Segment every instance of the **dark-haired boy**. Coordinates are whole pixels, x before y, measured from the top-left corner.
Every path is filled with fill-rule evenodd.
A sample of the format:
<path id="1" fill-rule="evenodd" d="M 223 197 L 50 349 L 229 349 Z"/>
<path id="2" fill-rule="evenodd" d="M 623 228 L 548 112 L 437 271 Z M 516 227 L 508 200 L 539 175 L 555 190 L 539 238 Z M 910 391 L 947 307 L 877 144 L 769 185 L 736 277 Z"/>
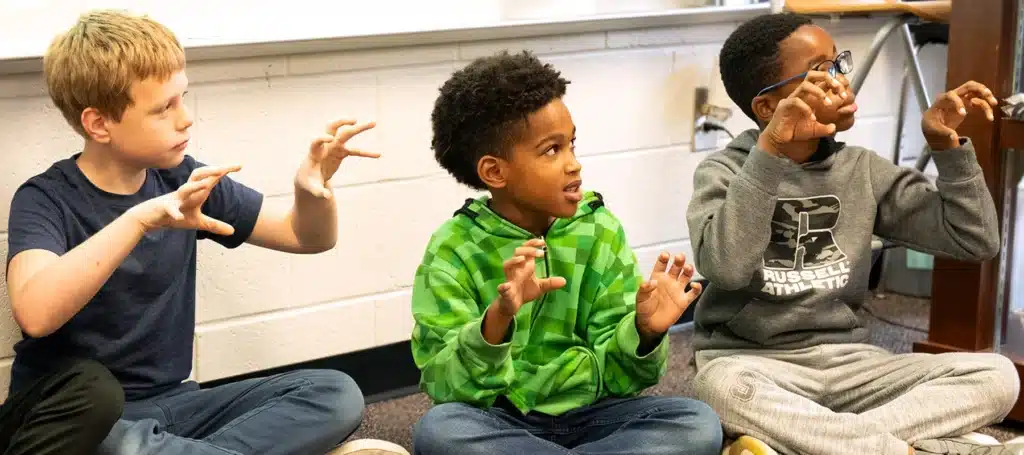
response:
<path id="1" fill-rule="evenodd" d="M 718 418 L 705 403 L 683 398 L 634 396 L 657 382 L 666 369 L 667 330 L 702 290 L 696 283 L 686 290 L 694 270 L 680 254 L 672 261 L 666 252 L 659 257 L 650 280 L 644 283 L 622 227 L 595 192 L 584 192 L 574 148 L 575 126 L 562 98 L 568 82 L 557 71 L 528 53 L 502 54 L 477 60 L 453 75 L 443 86 L 433 112 L 433 147 L 439 164 L 464 185 L 490 192 L 490 196 L 470 200 L 433 234 L 416 275 L 412 307 L 416 323 L 412 337 L 414 359 L 422 372 L 421 387 L 438 404 L 416 424 L 413 447 L 418 454 L 667 454 L 719 454 L 722 430 Z"/>
<path id="2" fill-rule="evenodd" d="M 922 127 L 940 175 L 934 185 L 916 170 L 899 167 L 869 150 L 837 142 L 830 136 L 852 126 L 857 106 L 845 75 L 853 69 L 849 52 L 838 52 L 829 34 L 802 15 L 764 15 L 741 25 L 725 42 L 720 59 L 723 82 L 732 100 L 761 127 L 744 133 L 698 166 L 688 220 L 697 266 L 711 284 L 696 308 L 696 390 L 721 416 L 728 437 L 743 436 L 729 447 L 730 454 L 779 452 L 817 455 L 937 453 L 1020 454 L 1022 447 L 983 447 L 977 437 L 955 437 L 1003 419 L 1018 398 L 1019 384 L 1013 365 L 997 354 L 894 354 L 866 343 L 867 330 L 855 313 L 866 295 L 873 234 L 920 251 L 967 260 L 987 260 L 999 252 L 999 237 L 995 207 L 969 139 L 959 137 L 955 131 L 970 109 L 985 113 L 991 122 L 996 101 L 989 89 L 973 81 L 940 96 L 923 116 Z"/>

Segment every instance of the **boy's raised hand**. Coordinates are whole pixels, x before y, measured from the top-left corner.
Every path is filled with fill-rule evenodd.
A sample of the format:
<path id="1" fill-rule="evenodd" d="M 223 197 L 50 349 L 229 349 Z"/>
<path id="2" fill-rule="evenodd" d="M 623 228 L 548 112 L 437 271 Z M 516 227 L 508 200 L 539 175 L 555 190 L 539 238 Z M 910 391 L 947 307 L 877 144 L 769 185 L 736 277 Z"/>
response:
<path id="1" fill-rule="evenodd" d="M 959 137 L 955 130 L 967 116 L 967 106 L 985 112 L 988 121 L 994 121 L 993 107 L 998 105 L 998 101 L 987 87 L 980 83 L 974 81 L 970 81 L 953 90 L 948 91 L 940 95 L 929 109 L 923 114 L 921 124 L 923 133 L 930 148 L 937 151 L 945 150 L 959 146 Z"/>
<path id="2" fill-rule="evenodd" d="M 231 166 L 205 166 L 194 170 L 190 176 L 189 180 L 175 191 L 142 203 L 131 208 L 127 213 L 139 221 L 144 231 L 149 232 L 162 228 L 168 228 L 202 230 L 221 235 L 231 235 L 234 231 L 232 226 L 203 214 L 200 210 L 213 189 L 225 175 L 240 170 L 241 166 L 233 165 Z"/>
<path id="3" fill-rule="evenodd" d="M 536 275 L 535 258 L 543 257 L 545 242 L 541 239 L 531 239 L 515 250 L 512 258 L 506 261 L 503 265 L 506 281 L 498 286 L 499 297 L 497 301 L 498 305 L 497 311 L 505 318 L 512 319 L 518 312 L 522 305 L 535 300 L 545 293 L 561 288 L 567 283 L 563 277 L 554 277 L 539 279 Z"/>
<path id="4" fill-rule="evenodd" d="M 637 295 L 636 306 L 636 318 L 637 330 L 643 340 L 651 342 L 661 337 L 681 316 L 693 301 L 695 301 L 702 291 L 701 283 L 690 283 L 694 272 L 692 265 L 687 264 L 684 254 L 676 255 L 669 269 L 670 254 L 663 252 L 656 261 L 650 279 L 642 284 Z M 685 289 L 689 283 L 690 291 Z"/>
<path id="5" fill-rule="evenodd" d="M 347 142 L 356 135 L 375 126 L 375 122 L 362 123 L 357 125 L 355 120 L 343 119 L 329 124 L 324 135 L 315 138 L 311 144 L 309 154 L 300 167 L 295 178 L 296 187 L 303 189 L 313 195 L 327 199 L 331 198 L 329 182 L 338 169 L 343 159 L 349 156 L 355 156 L 371 158 L 379 158 L 380 154 L 348 147 Z"/>
<path id="6" fill-rule="evenodd" d="M 789 96 L 778 103 L 771 120 L 759 137 L 758 144 L 761 149 L 777 155 L 786 155 L 786 145 L 793 142 L 805 141 L 832 135 L 836 130 L 835 124 L 823 124 L 817 121 L 812 105 L 830 107 L 832 103 L 825 90 L 829 89 L 836 93 L 845 94 L 846 90 L 840 82 L 823 71 L 810 71 L 802 82 Z"/>

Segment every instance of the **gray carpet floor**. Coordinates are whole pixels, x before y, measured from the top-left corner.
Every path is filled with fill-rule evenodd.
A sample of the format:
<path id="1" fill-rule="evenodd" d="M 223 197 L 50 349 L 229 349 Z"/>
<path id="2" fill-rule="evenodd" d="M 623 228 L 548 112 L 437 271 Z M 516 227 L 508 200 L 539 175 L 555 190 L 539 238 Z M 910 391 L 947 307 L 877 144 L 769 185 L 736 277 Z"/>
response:
<path id="1" fill-rule="evenodd" d="M 871 310 L 863 312 L 863 320 L 869 325 L 871 332 L 871 343 L 888 349 L 894 352 L 911 352 L 913 342 L 925 339 L 928 322 L 929 300 L 889 294 L 883 299 L 869 298 L 866 307 Z M 411 430 L 414 424 L 430 407 L 429 399 L 421 393 L 378 402 L 368 405 L 364 421 L 360 429 L 351 437 L 383 439 L 402 445 L 411 451 Z M 690 363 L 692 355 L 689 343 L 692 337 L 692 329 L 683 329 L 671 335 L 671 352 L 667 374 L 658 385 L 645 391 L 644 395 L 673 396 L 693 396 L 692 380 L 695 373 Z M 1024 428 L 1013 428 L 1005 426 L 993 426 L 980 431 L 1002 441 L 1024 435 Z"/>

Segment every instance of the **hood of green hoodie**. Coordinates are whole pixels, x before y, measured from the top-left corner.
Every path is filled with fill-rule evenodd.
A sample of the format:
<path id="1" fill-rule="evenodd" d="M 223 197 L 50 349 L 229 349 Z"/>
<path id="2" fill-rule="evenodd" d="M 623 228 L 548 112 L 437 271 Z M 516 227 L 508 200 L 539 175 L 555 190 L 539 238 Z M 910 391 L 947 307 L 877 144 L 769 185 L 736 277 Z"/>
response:
<path id="1" fill-rule="evenodd" d="M 488 204 L 490 197 L 486 195 L 478 198 L 467 199 L 465 203 L 455 214 L 465 216 L 487 233 L 495 236 L 512 239 L 520 239 L 527 240 L 537 236 L 514 224 L 491 209 Z M 557 236 L 566 232 L 570 229 L 575 221 L 592 213 L 604 205 L 603 198 L 598 192 L 588 191 L 583 194 L 583 198 L 578 205 L 576 213 L 571 218 L 557 218 L 549 228 L 546 235 L 551 236 Z"/>

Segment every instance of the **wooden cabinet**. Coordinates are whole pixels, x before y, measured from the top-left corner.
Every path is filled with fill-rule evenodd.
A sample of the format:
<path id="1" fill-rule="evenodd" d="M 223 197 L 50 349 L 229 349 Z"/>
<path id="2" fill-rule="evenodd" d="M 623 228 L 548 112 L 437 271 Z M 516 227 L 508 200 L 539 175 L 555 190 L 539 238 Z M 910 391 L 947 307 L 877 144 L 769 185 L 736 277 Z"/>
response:
<path id="1" fill-rule="evenodd" d="M 929 333 L 926 341 L 914 345 L 915 351 L 936 353 L 958 351 L 999 352 L 1015 360 L 1019 374 L 1024 374 L 1024 355 L 1015 355 L 1017 351 L 1024 353 L 1024 341 L 1017 341 L 1013 328 L 1015 309 L 1024 310 L 1024 295 L 1010 295 L 1014 253 L 1024 259 L 1024 239 L 1014 235 L 1017 212 L 1024 218 L 1024 196 L 1018 202 L 1017 188 L 1024 173 L 1024 122 L 999 118 L 998 114 L 995 122 L 989 122 L 980 115 L 971 115 L 958 129 L 959 134 L 972 139 L 999 213 L 1004 242 L 1002 254 L 993 260 L 978 264 L 935 258 Z M 971 79 L 989 86 L 1000 100 L 1020 90 L 1020 31 L 1018 16 L 1024 0 L 954 0 L 950 22 L 950 39 L 948 53 L 947 89 L 952 89 Z M 1018 399 L 1018 403 L 1008 418 L 1024 423 L 1024 400 Z M 1020 345 L 1007 346 L 1007 340 Z"/>

